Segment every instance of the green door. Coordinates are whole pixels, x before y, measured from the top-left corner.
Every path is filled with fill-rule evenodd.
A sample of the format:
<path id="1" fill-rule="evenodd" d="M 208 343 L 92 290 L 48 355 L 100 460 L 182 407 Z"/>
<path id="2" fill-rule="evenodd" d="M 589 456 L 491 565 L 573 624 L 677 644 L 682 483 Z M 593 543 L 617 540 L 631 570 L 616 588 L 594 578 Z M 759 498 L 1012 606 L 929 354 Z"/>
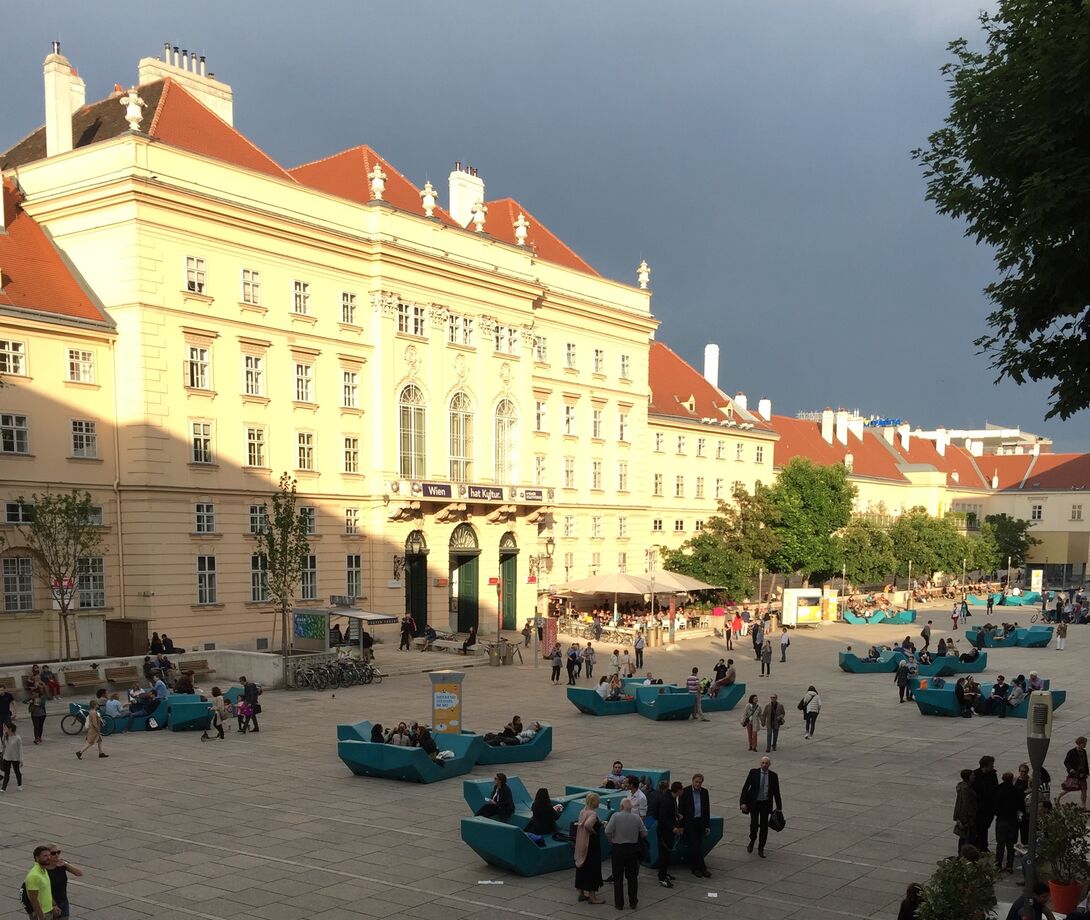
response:
<path id="1" fill-rule="evenodd" d="M 502 590 L 501 600 L 502 618 L 502 628 L 506 630 L 513 630 L 517 628 L 517 555 L 513 553 L 500 553 L 500 574 Z"/>
<path id="2" fill-rule="evenodd" d="M 416 627 L 416 635 L 422 635 L 428 621 L 427 592 L 427 555 L 422 553 L 406 555 L 406 609 L 415 621 Z"/>
<path id="3" fill-rule="evenodd" d="M 452 573 L 452 586 L 456 580 L 457 592 L 455 599 L 457 607 L 456 619 L 458 632 L 468 632 L 470 628 L 478 626 L 478 555 L 451 555 Z"/>

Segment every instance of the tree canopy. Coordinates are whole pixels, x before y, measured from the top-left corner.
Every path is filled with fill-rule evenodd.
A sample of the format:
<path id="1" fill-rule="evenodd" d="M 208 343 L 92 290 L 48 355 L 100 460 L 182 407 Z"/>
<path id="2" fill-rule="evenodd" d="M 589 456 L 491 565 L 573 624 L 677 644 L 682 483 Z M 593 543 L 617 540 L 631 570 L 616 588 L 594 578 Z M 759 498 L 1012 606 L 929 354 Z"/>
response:
<path id="1" fill-rule="evenodd" d="M 986 320 L 991 330 L 975 340 L 1004 379 L 1053 382 L 1048 417 L 1067 418 L 1090 405 L 1090 376 L 1085 371 L 1090 341 L 1090 10 L 1082 0 L 1000 0 L 996 13 L 981 12 L 985 50 L 975 51 L 963 37 L 948 45 L 953 58 L 942 70 L 949 80 L 950 109 L 943 127 L 929 137 L 929 146 L 912 154 L 923 164 L 928 196 L 939 212 L 966 221 L 966 235 L 992 248 L 999 278 L 984 289 L 994 308 Z"/>
<path id="2" fill-rule="evenodd" d="M 1041 542 L 1030 534 L 1031 523 L 1023 519 L 1013 518 L 1005 514 L 988 515 L 981 527 L 982 532 L 988 531 L 995 543 L 996 565 L 1006 565 L 1009 557 L 1011 566 L 1018 567 L 1024 565 L 1030 549 Z"/>
<path id="3" fill-rule="evenodd" d="M 839 535 L 839 546 L 845 574 L 855 585 L 873 585 L 888 580 L 898 567 L 893 542 L 885 529 L 877 523 L 862 519 L 857 519 L 850 522 Z"/>
<path id="4" fill-rule="evenodd" d="M 776 483 L 769 491 L 769 498 L 774 514 L 770 524 L 777 542 L 768 559 L 773 570 L 785 573 L 825 576 L 840 571 L 841 557 L 836 533 L 850 522 L 856 488 L 849 480 L 846 468 L 840 465 L 820 466 L 805 458 L 795 458 L 784 467 Z"/>

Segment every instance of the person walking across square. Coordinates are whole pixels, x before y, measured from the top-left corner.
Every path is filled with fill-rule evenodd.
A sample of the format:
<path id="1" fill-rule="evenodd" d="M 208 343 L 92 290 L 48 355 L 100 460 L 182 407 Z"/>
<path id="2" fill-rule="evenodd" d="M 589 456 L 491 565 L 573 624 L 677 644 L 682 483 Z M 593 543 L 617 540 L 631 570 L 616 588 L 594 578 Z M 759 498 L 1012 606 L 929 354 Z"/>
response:
<path id="1" fill-rule="evenodd" d="M 702 709 L 700 681 L 698 675 L 698 667 L 693 667 L 690 675 L 686 681 L 686 688 L 693 698 L 693 709 L 690 718 L 695 719 L 699 718 L 702 721 L 710 721 L 703 713 Z"/>
<path id="2" fill-rule="evenodd" d="M 636 669 L 642 669 L 644 665 L 644 650 L 646 646 L 646 642 L 643 631 L 640 630 L 634 642 L 635 658 L 635 665 Z"/>
<path id="3" fill-rule="evenodd" d="M 0 742 L 0 765 L 2 769 L 2 785 L 0 785 L 0 793 L 7 791 L 11 772 L 15 773 L 18 792 L 22 790 L 23 784 L 22 769 L 22 739 L 18 734 L 15 722 L 7 722 L 3 726 Z"/>
<path id="4" fill-rule="evenodd" d="M 704 775 L 697 772 L 692 778 L 691 785 L 682 791 L 679 800 L 680 820 L 691 870 L 698 877 L 710 878 L 711 874 L 706 867 L 703 848 L 704 840 L 710 830 L 710 801 L 708 791 L 703 787 Z"/>
<path id="5" fill-rule="evenodd" d="M 659 884 L 665 888 L 673 888 L 673 877 L 669 872 L 674 845 L 683 833 L 679 820 L 678 800 L 684 788 L 681 782 L 676 781 L 671 784 L 668 792 L 662 795 L 658 801 L 655 813 L 659 858 L 657 867 Z"/>
<path id="6" fill-rule="evenodd" d="M 786 713 L 784 706 L 778 702 L 777 694 L 772 694 L 768 703 L 763 708 L 760 716 L 762 725 L 766 730 L 766 753 L 776 750 L 779 731 L 785 721 Z"/>
<path id="7" fill-rule="evenodd" d="M 778 774 L 771 770 L 771 759 L 766 756 L 761 758 L 759 767 L 750 770 L 743 786 L 740 797 L 740 811 L 750 816 L 750 832 L 747 852 L 752 853 L 756 842 L 759 857 L 765 858 L 765 850 L 768 834 L 768 821 L 773 809 L 783 810 Z"/>
<path id="8" fill-rule="evenodd" d="M 781 663 L 785 663 L 787 659 L 787 650 L 791 642 L 790 636 L 786 629 L 783 629 L 780 638 L 780 643 Z"/>

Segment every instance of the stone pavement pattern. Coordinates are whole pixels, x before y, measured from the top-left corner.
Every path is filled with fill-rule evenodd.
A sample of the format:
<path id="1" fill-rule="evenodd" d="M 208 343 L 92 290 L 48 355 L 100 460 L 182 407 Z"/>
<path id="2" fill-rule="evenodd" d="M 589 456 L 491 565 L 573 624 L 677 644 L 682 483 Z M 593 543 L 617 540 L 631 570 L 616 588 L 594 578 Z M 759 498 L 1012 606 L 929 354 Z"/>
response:
<path id="1" fill-rule="evenodd" d="M 24 734 L 26 791 L 0 797 L 0 919 L 25 917 L 14 897 L 35 844 L 54 841 L 87 875 L 70 886 L 74 918 L 116 920 L 345 920 L 358 917 L 572 918 L 615 913 L 613 906 L 578 905 L 569 872 L 522 880 L 486 866 L 458 838 L 459 821 L 466 813 L 459 779 L 427 786 L 353 777 L 335 756 L 335 724 L 342 721 L 429 718 L 428 677 L 419 673 L 390 677 L 381 685 L 328 692 L 265 693 L 261 734 L 202 744 L 195 733 L 156 733 L 105 739 L 110 758 L 75 760 L 76 741 L 59 732 L 61 706 L 53 703 L 43 746 L 31 745 L 28 718 Z M 616 757 L 630 765 L 667 766 L 679 780 L 703 771 L 715 812 L 726 817 L 725 839 L 708 860 L 713 878 L 699 881 L 683 870 L 673 891 L 660 889 L 647 869 L 641 875 L 640 912 L 663 920 L 893 918 L 908 882 L 926 879 L 937 860 L 953 852 L 951 810 L 957 773 L 986 753 L 996 755 L 1000 772 L 1025 759 L 1024 721 L 924 719 L 912 704 L 899 705 L 891 675 L 846 675 L 836 667 L 836 651 L 919 632 L 923 621 L 911 627 L 829 626 L 794 631 L 787 665 L 775 661 L 771 678 L 761 678 L 747 646 L 734 651 L 741 679 L 762 698 L 776 690 L 789 716 L 773 761 L 783 787 L 788 828 L 770 837 L 767 861 L 745 853 L 749 820 L 736 809 L 743 777 L 759 756 L 746 752 L 740 712 L 713 714 L 710 722 L 654 723 L 635 715 L 601 719 L 580 715 L 550 683 L 547 664 L 468 670 L 465 683 L 467 727 L 480 731 L 501 727 L 514 712 L 554 724 L 554 753 L 546 762 L 512 767 L 530 789 L 598 782 Z M 1000 649 L 989 652 L 988 678 L 1036 670 L 1070 692 L 1068 705 L 1058 713 L 1048 763 L 1054 777 L 1074 736 L 1090 733 L 1086 704 L 1090 686 L 1085 667 L 1090 628 L 1072 628 L 1067 650 Z M 724 650 L 722 641 L 692 640 L 674 650 L 648 649 L 646 665 L 659 677 L 679 681 L 695 663 L 706 675 Z M 805 741 L 796 702 L 812 682 L 825 702 L 814 741 Z M 441 668 L 445 657 L 381 648 L 380 661 L 406 671 L 410 654 Z M 949 631 L 945 608 L 931 613 L 937 625 L 933 642 Z M 1016 889 L 1004 881 L 998 898 L 1012 901 Z"/>

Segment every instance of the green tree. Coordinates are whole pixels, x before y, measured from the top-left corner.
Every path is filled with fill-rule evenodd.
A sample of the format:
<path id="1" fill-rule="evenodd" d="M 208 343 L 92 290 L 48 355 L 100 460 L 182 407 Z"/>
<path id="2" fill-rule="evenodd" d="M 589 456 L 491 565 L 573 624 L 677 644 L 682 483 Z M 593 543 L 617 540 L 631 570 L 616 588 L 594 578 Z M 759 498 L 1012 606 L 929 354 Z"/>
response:
<path id="1" fill-rule="evenodd" d="M 986 320 L 991 331 L 975 340 L 1004 379 L 1052 381 L 1050 417 L 1067 418 L 1090 405 L 1090 375 L 1084 373 L 1090 346 L 1090 263 L 1086 255 L 1090 239 L 1090 140 L 1086 100 L 1090 92 L 1090 17 L 1085 3 L 1078 0 L 999 0 L 996 12 L 979 14 L 984 34 L 984 50 L 972 50 L 964 37 L 949 44 L 953 60 L 944 66 L 951 104 L 944 126 L 929 137 L 929 146 L 912 153 L 923 165 L 928 197 L 940 213 L 966 221 L 966 235 L 992 248 L 999 278 L 984 289 L 994 308 Z"/>
<path id="2" fill-rule="evenodd" d="M 33 494 L 29 501 L 20 495 L 18 502 L 28 523 L 16 526 L 17 531 L 32 555 L 36 574 L 47 589 L 60 616 L 63 651 L 66 660 L 72 658 L 69 619 L 81 568 L 88 558 L 102 555 L 102 530 L 98 520 L 98 511 L 88 492 L 75 490 L 64 493 Z"/>
<path id="3" fill-rule="evenodd" d="M 988 515 L 981 527 L 982 532 L 988 530 L 995 542 L 997 561 L 995 566 L 1006 565 L 1009 556 L 1011 566 L 1020 567 L 1024 564 L 1031 548 L 1041 542 L 1030 534 L 1031 523 L 1023 519 L 1013 518 L 1005 514 Z"/>
<path id="4" fill-rule="evenodd" d="M 977 920 L 994 917 L 994 909 L 997 903 L 994 889 L 998 876 L 997 871 L 990 860 L 984 858 L 974 863 L 964 859 L 941 860 L 932 876 L 922 885 L 922 902 L 916 914 L 917 920 Z"/>
<path id="5" fill-rule="evenodd" d="M 1000 559 L 994 533 L 987 525 L 982 525 L 977 533 L 970 533 L 962 537 L 963 545 L 963 552 L 967 569 L 991 572 L 997 569 L 1000 563 Z"/>
<path id="6" fill-rule="evenodd" d="M 939 571 L 960 574 L 963 560 L 968 561 L 966 546 L 956 520 L 949 518 L 933 518 L 921 507 L 915 507 L 900 516 L 890 528 L 889 533 L 897 563 L 897 575 L 908 575 L 909 563 L 912 562 L 912 571 L 922 578 L 927 578 Z"/>
<path id="7" fill-rule="evenodd" d="M 897 568 L 897 561 L 892 540 L 886 530 L 875 522 L 863 519 L 853 519 L 838 535 L 839 550 L 847 576 L 855 585 L 867 585 L 886 581 Z"/>
<path id="8" fill-rule="evenodd" d="M 303 568 L 310 549 L 307 537 L 308 518 L 297 509 L 297 482 L 285 472 L 280 478 L 278 491 L 271 496 L 271 506 L 263 504 L 265 523 L 256 536 L 257 548 L 265 563 L 265 573 L 268 595 L 280 613 L 282 637 L 284 684 L 288 684 L 288 658 L 291 648 L 289 625 L 290 616 Z"/>
<path id="9" fill-rule="evenodd" d="M 772 569 L 784 573 L 800 573 L 805 576 L 826 576 L 840 571 L 840 546 L 835 534 L 849 523 L 856 490 L 843 465 L 820 466 L 805 458 L 795 458 L 784 467 L 776 483 L 770 488 L 769 501 L 773 512 L 770 524 L 778 542 L 769 559 Z"/>

